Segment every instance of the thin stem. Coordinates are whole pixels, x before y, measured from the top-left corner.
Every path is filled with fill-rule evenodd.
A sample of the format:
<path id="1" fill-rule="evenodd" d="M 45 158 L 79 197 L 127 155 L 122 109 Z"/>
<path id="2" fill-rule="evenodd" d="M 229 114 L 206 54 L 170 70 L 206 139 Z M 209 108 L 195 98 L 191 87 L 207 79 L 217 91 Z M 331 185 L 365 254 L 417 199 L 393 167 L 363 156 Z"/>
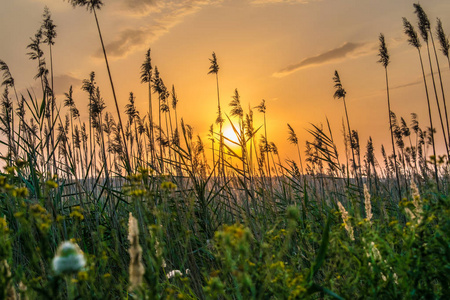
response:
<path id="1" fill-rule="evenodd" d="M 436 158 L 436 153 L 433 127 L 431 111 L 430 103 L 429 99 L 427 83 L 426 82 L 426 78 L 423 65 L 423 61 L 421 56 L 421 52 L 419 48 L 418 49 L 418 50 L 420 61 L 423 78 L 425 89 L 427 101 L 428 108 L 428 112 L 430 121 L 431 133 L 430 131 L 431 136 L 433 152 L 434 157 Z M 437 166 L 437 159 L 435 159 L 434 162 L 435 178 L 437 186 L 438 192 L 439 190 L 439 182 Z"/>
<path id="2" fill-rule="evenodd" d="M 105 48 L 100 28 L 95 8 L 93 7 L 93 11 L 101 43 L 104 56 L 106 64 L 112 90 L 114 100 L 118 116 L 118 119 L 124 145 L 126 158 L 125 161 L 126 168 L 128 173 L 131 173 L 131 169 L 130 162 L 127 145 L 123 127 L 119 108 L 116 95 L 112 78 L 109 65 Z"/>
<path id="3" fill-rule="evenodd" d="M 393 152 L 394 158 L 394 162 L 398 192 L 399 198 L 401 201 L 401 189 L 398 171 L 397 161 L 397 157 L 396 153 L 394 140 L 391 113 L 390 100 L 389 85 L 387 67 L 385 67 L 386 90 L 387 92 L 388 112 L 390 129 L 391 141 Z"/>

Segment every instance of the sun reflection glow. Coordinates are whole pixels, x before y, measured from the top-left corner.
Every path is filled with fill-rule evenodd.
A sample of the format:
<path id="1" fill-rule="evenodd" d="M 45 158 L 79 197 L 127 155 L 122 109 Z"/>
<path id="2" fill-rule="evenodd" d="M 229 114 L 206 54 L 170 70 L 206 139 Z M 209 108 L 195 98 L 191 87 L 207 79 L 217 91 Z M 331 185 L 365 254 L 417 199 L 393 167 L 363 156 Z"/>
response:
<path id="1" fill-rule="evenodd" d="M 226 143 L 230 148 L 233 147 L 239 147 L 239 141 L 237 136 L 234 131 L 232 126 L 226 126 L 224 129 L 223 133 L 224 137 L 224 143 Z"/>

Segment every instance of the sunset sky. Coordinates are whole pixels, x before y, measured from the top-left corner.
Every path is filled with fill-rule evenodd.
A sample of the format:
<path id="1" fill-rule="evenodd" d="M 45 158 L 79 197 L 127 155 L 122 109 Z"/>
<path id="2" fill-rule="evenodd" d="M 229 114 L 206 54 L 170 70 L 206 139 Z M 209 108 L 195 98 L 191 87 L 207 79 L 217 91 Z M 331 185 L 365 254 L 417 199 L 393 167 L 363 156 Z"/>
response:
<path id="1" fill-rule="evenodd" d="M 295 129 L 303 146 L 310 137 L 306 130 L 329 119 L 335 139 L 342 145 L 342 120 L 345 111 L 342 102 L 333 98 L 333 74 L 337 69 L 347 93 L 348 112 L 352 128 L 359 131 L 363 153 L 368 137 L 372 136 L 378 154 L 382 143 L 390 147 L 384 69 L 378 62 L 378 34 L 384 33 L 391 58 L 389 69 L 392 110 L 410 123 L 412 112 L 418 113 L 422 129 L 429 125 L 425 95 L 417 50 L 409 45 L 403 32 L 402 17 L 406 17 L 418 28 L 412 0 L 201 0 L 104 0 L 104 5 L 98 14 L 121 109 L 127 104 L 130 91 L 134 92 L 138 107 L 142 115 L 148 111 L 147 86 L 140 83 L 140 68 L 148 48 L 152 48 L 152 64 L 160 70 L 161 76 L 168 87 L 174 84 L 179 98 L 178 114 L 204 138 L 216 117 L 217 103 L 215 76 L 207 75 L 212 51 L 216 53 L 220 67 L 219 74 L 220 94 L 223 110 L 228 113 L 234 90 L 238 89 L 245 112 L 265 99 L 267 107 L 268 139 L 278 145 L 282 158 L 296 158 L 296 149 L 288 144 L 287 122 Z M 88 96 L 80 90 L 82 80 L 88 77 L 91 71 L 96 71 L 98 84 L 108 105 L 107 110 L 115 114 L 109 82 L 93 15 L 83 8 L 74 8 L 62 0 L 3 0 L 0 9 L 0 58 L 8 64 L 19 90 L 24 93 L 27 88 L 39 88 L 33 78 L 36 73 L 36 62 L 28 60 L 26 47 L 41 24 L 44 6 L 49 6 L 58 36 L 53 50 L 56 100 L 63 102 L 63 94 L 73 85 L 76 103 L 86 121 Z M 431 20 L 434 33 L 437 17 L 441 18 L 446 33 L 450 34 L 450 1 L 429 0 L 420 2 Z M 439 57 L 448 99 L 450 99 L 450 84 L 449 67 L 446 59 L 439 51 Z M 437 141 L 442 146 L 442 133 L 436 121 Z M 262 125 L 262 116 L 255 111 L 256 126 Z M 432 96 L 432 108 L 436 113 L 436 101 Z M 430 67 L 425 59 L 427 73 Z"/>

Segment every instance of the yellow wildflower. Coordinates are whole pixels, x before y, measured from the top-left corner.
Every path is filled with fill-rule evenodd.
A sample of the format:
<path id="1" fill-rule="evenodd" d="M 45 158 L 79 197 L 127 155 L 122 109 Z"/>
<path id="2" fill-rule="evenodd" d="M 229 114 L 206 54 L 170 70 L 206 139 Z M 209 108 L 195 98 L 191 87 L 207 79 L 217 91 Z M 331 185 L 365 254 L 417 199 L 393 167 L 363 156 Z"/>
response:
<path id="1" fill-rule="evenodd" d="M 177 188 L 176 184 L 172 183 L 174 182 L 167 181 L 165 181 L 161 183 L 161 188 L 165 190 L 173 190 Z"/>

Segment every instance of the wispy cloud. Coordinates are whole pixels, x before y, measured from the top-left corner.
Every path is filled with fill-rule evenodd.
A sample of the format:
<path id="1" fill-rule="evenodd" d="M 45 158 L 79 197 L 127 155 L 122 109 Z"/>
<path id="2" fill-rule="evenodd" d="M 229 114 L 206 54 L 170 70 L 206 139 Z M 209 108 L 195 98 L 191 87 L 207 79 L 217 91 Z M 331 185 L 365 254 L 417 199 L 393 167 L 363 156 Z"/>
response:
<path id="1" fill-rule="evenodd" d="M 119 58 L 127 56 L 131 52 L 136 49 L 141 48 L 147 42 L 149 43 L 162 35 L 162 34 L 168 30 L 161 30 L 161 27 L 159 32 L 156 30 L 148 30 L 148 31 L 144 28 L 138 29 L 126 28 L 121 31 L 116 38 L 112 42 L 106 43 L 105 47 L 107 51 L 109 57 L 114 58 Z M 95 55 L 98 59 L 103 57 L 103 53 L 101 49 L 98 49 Z"/>
<path id="2" fill-rule="evenodd" d="M 56 75 L 54 78 L 54 92 L 56 95 L 60 95 L 68 92 L 71 85 L 72 87 L 73 85 L 73 89 L 76 89 L 81 86 L 82 82 L 82 79 L 78 78 L 73 75 L 69 73 L 70 74 L 66 74 Z"/>
<path id="3" fill-rule="evenodd" d="M 152 7 L 156 6 L 158 1 L 156 0 L 128 0 L 123 3 L 129 8 L 132 9 L 141 9 L 145 8 Z"/>
<path id="4" fill-rule="evenodd" d="M 341 46 L 317 55 L 310 57 L 304 59 L 298 63 L 288 66 L 278 71 L 273 74 L 274 77 L 283 77 L 305 68 L 327 64 L 332 62 L 336 62 L 341 61 L 347 58 L 352 57 L 352 58 L 361 56 L 366 55 L 373 52 L 377 49 L 377 45 L 370 43 L 355 43 L 347 42 Z"/>
<path id="5" fill-rule="evenodd" d="M 133 15 L 144 16 L 149 14 L 150 13 L 155 12 L 159 12 L 160 11 L 162 6 L 164 6 L 164 1 L 158 0 L 120 0 L 119 6 L 122 13 L 125 12 L 130 13 Z"/>
<path id="6" fill-rule="evenodd" d="M 138 50 L 142 50 L 162 36 L 170 31 L 171 28 L 182 22 L 185 17 L 198 11 L 208 5 L 216 4 L 222 2 L 222 0 L 173 0 L 169 1 L 155 0 L 133 0 L 124 4 L 132 11 L 139 10 L 148 14 L 153 13 L 149 21 L 150 25 L 139 27 L 130 27 L 121 29 L 114 40 L 106 44 L 105 46 L 109 56 L 113 58 L 121 58 L 125 57 L 132 52 Z M 103 57 L 100 48 L 95 55 L 97 57 Z"/>

